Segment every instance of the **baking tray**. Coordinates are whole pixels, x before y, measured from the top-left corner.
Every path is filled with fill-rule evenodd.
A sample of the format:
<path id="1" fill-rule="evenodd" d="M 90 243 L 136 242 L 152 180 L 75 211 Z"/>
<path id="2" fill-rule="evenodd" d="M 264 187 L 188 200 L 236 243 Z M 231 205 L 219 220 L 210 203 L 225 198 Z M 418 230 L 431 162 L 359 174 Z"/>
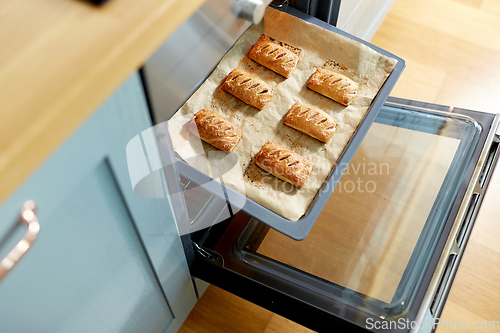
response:
<path id="1" fill-rule="evenodd" d="M 325 29 L 341 35 L 365 45 L 381 54 L 396 59 L 397 63 L 374 99 L 365 117 L 355 132 L 341 155 L 332 171 L 315 196 L 305 214 L 297 221 L 289 220 L 226 186 L 222 185 L 217 181 L 194 168 L 181 160 L 177 158 L 179 172 L 182 176 L 203 187 L 208 191 L 228 201 L 229 207 L 233 213 L 239 210 L 243 211 L 282 233 L 296 240 L 301 240 L 306 238 L 337 184 L 340 180 L 349 163 L 375 119 L 377 115 L 396 83 L 405 67 L 405 60 L 368 42 L 347 33 L 333 26 L 288 6 L 279 10 Z"/>

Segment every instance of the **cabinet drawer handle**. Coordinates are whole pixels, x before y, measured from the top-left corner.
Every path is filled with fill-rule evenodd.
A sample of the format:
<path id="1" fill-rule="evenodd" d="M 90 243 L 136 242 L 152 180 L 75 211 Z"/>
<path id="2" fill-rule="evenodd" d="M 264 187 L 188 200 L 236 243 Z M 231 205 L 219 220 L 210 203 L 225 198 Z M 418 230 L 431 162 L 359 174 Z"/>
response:
<path id="1" fill-rule="evenodd" d="M 38 220 L 34 212 L 35 208 L 35 203 L 32 201 L 26 201 L 23 206 L 20 213 L 20 221 L 27 224 L 27 231 L 22 240 L 19 241 L 16 245 L 0 262 L 0 282 L 4 278 L 23 256 L 29 249 L 37 237 L 40 227 Z"/>

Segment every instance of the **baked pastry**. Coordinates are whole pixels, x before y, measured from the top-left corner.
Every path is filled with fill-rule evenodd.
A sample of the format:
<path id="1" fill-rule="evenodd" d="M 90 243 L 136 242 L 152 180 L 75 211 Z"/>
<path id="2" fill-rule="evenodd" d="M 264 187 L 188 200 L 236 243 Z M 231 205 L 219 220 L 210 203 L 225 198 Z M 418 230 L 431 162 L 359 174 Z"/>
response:
<path id="1" fill-rule="evenodd" d="M 300 49 L 289 46 L 288 48 L 281 45 L 282 43 L 276 41 L 264 33 L 253 47 L 249 54 L 249 58 L 271 70 L 287 78 L 289 77 L 297 65 L 299 59 Z"/>
<path id="2" fill-rule="evenodd" d="M 261 110 L 271 100 L 273 93 L 273 89 L 269 84 L 257 77 L 242 70 L 236 69 L 229 73 L 222 86 L 222 89 L 228 92 L 244 102 Z"/>
<path id="3" fill-rule="evenodd" d="M 256 158 L 256 163 L 259 167 L 280 179 L 290 183 L 300 189 L 305 183 L 313 167 L 313 163 L 302 156 L 290 150 L 283 146 L 270 141 L 263 145 Z"/>
<path id="4" fill-rule="evenodd" d="M 324 69 L 318 68 L 307 83 L 308 88 L 334 100 L 335 101 L 346 106 L 348 106 L 357 95 L 358 84 L 344 75 Z"/>
<path id="5" fill-rule="evenodd" d="M 285 117 L 284 124 L 323 142 L 327 142 L 335 132 L 338 121 L 325 112 L 315 107 L 298 103 L 295 103 L 289 110 L 287 116 Z"/>
<path id="6" fill-rule="evenodd" d="M 242 136 L 242 131 L 225 118 L 209 110 L 203 109 L 194 114 L 194 115 L 188 126 L 188 131 L 198 137 L 202 140 L 221 150 L 228 152 L 231 152 Z"/>

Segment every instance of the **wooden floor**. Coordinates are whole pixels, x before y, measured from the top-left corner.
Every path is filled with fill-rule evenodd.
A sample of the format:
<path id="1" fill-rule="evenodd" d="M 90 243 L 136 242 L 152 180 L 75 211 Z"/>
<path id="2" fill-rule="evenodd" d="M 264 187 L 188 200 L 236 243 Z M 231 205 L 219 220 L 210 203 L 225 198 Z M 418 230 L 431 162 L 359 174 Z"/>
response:
<path id="1" fill-rule="evenodd" d="M 407 67 L 391 95 L 399 97 L 496 113 L 500 112 L 500 61 L 500 0 L 398 0 L 385 21 L 371 42 L 405 59 Z M 443 313 L 442 320 L 448 322 L 467 321 L 471 327 L 475 321 L 500 321 L 500 219 L 497 206 L 500 201 L 500 175 L 497 171 L 492 180 Z M 215 287 L 210 286 L 181 328 L 182 333 L 209 333 L 226 332 L 230 333 L 311 332 L 305 328 Z M 499 328 L 478 330 L 469 329 L 468 332 L 500 332 Z M 437 332 L 447 332 L 445 328 Z"/>

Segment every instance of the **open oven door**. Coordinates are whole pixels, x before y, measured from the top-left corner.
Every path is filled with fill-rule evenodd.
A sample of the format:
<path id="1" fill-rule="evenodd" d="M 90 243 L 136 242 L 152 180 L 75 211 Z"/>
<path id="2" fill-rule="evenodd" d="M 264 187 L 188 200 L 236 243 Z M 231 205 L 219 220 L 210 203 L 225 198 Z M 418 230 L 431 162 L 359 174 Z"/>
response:
<path id="1" fill-rule="evenodd" d="M 174 152 L 166 122 L 206 76 L 250 24 L 234 18 L 230 11 L 222 12 L 220 8 L 210 1 L 159 50 L 143 70 L 145 82 L 150 94 L 149 101 L 158 124 L 144 141 L 147 151 L 158 142 L 160 156 L 150 153 L 150 170 L 163 170 L 168 196 L 175 215 L 192 275 L 319 332 L 432 332 L 435 318 L 439 316 L 484 195 L 498 156 L 499 130 L 499 116 L 492 114 L 391 98 L 383 105 L 337 186 L 316 218 L 308 236 L 303 241 L 296 241 L 269 227 L 270 221 L 261 221 L 241 210 L 242 203 L 232 200 L 230 191 L 215 180 L 194 177 L 190 169 Z M 171 52 L 179 40 L 184 41 L 192 32 L 197 38 L 186 56 Z M 154 180 L 142 183 L 144 193 L 150 192 L 159 182 Z M 201 62 L 196 47 L 203 47 L 209 51 Z M 304 14 L 290 9 L 289 13 L 315 21 Z M 167 56 L 172 60 L 166 63 L 161 59 Z"/>
<path id="2" fill-rule="evenodd" d="M 439 317 L 482 201 L 499 153 L 499 115 L 389 98 L 383 107 L 307 237 L 301 241 L 294 240 L 242 211 L 236 212 L 238 208 L 216 180 L 203 183 L 188 178 L 190 174 L 169 145 L 168 126 L 156 125 L 155 129 L 169 196 L 183 241 L 192 276 L 210 283 L 314 330 L 322 332 L 362 331 L 381 332 L 433 332 L 435 318 Z M 146 151 L 151 142 L 145 139 Z M 222 192 L 217 194 L 217 185 Z"/>
<path id="3" fill-rule="evenodd" d="M 366 331 L 403 332 L 432 332 L 435 318 L 439 317 L 498 156 L 498 130 L 499 116 L 490 114 L 390 98 L 384 106 L 323 211 L 305 240 L 296 241 L 274 230 L 251 216 L 240 212 L 223 221 L 184 236 L 193 245 L 195 257 L 191 265 L 192 275 L 310 328 L 322 332 Z M 225 201 L 218 200 L 184 177 L 180 171 L 191 225 L 195 225 L 209 216 L 217 218 L 230 211 Z M 195 202 L 204 194 L 208 199 L 204 205 Z"/>
<path id="4" fill-rule="evenodd" d="M 170 203 L 174 210 L 179 231 L 182 237 L 192 276 L 217 286 L 319 332 L 367 331 L 378 332 L 431 332 L 442 309 L 482 201 L 499 153 L 499 115 L 389 98 L 383 107 L 307 237 L 301 241 L 294 240 L 238 209 L 222 185 L 215 180 L 202 183 L 190 178 L 185 163 L 176 157 L 169 140 L 168 126 L 156 125 L 154 129 L 160 153 L 158 157 L 151 153 L 149 159 L 155 171 L 162 162 Z M 154 141 L 143 133 L 144 142 L 148 154 Z"/>

